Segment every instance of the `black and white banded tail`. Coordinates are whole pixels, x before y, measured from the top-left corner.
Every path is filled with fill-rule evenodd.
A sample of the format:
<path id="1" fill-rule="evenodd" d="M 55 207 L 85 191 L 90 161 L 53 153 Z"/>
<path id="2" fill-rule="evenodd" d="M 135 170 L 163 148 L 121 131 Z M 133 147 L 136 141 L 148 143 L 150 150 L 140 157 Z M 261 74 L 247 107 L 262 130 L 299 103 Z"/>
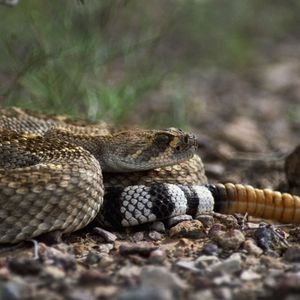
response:
<path id="1" fill-rule="evenodd" d="M 234 184 L 229 183 L 225 184 L 191 185 L 193 186 L 162 183 L 157 183 L 150 185 L 134 185 L 123 188 L 114 187 L 106 189 L 103 205 L 96 219 L 104 225 L 116 228 L 133 226 L 187 214 L 195 218 L 201 214 L 210 213 L 214 211 L 222 213 L 248 213 L 253 216 L 262 218 L 271 219 L 286 223 L 300 223 L 300 198 L 289 194 L 272 191 L 268 189 L 256 189 L 248 185 Z"/>

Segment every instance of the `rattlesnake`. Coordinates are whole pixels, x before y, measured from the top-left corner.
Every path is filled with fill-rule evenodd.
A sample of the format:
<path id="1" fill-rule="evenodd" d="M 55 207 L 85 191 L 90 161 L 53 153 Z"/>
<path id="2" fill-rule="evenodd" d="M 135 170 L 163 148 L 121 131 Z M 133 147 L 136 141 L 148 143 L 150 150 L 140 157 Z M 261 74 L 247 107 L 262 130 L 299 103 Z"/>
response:
<path id="1" fill-rule="evenodd" d="M 35 113 L 14 108 L 0 109 L 0 243 L 13 243 L 32 238 L 51 231 L 72 232 L 85 226 L 95 218 L 104 225 L 117 227 L 136 225 L 183 214 L 189 214 L 195 217 L 199 214 L 214 211 L 229 213 L 244 212 L 263 218 L 272 218 L 278 221 L 300 223 L 300 197 L 271 191 L 255 189 L 250 186 L 227 184 L 212 185 L 207 183 L 202 162 L 196 153 L 197 147 L 196 138 L 178 129 L 171 128 L 164 130 L 148 130 L 138 129 L 118 130 L 103 124 L 91 124 L 81 121 L 76 121 L 64 117 Z"/>

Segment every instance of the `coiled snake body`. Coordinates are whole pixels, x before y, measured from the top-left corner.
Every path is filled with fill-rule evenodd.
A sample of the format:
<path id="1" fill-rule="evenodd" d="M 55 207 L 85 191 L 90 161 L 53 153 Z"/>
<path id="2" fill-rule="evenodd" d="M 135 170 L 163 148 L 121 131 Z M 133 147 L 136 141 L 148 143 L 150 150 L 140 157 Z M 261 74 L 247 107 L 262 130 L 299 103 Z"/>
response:
<path id="1" fill-rule="evenodd" d="M 208 185 L 201 160 L 195 153 L 197 148 L 196 138 L 177 129 L 157 130 L 145 130 L 137 129 L 118 131 L 103 124 L 88 124 L 61 117 L 38 114 L 14 108 L 0 109 L 0 243 L 13 243 L 32 238 L 51 231 L 72 232 L 85 226 L 95 218 L 105 225 L 112 226 L 132 226 L 182 214 L 189 214 L 193 216 L 213 210 L 226 213 L 247 212 L 255 216 L 274 219 L 284 222 L 300 223 L 300 199 L 296 196 L 265 190 L 259 190 L 248 186 L 228 184 Z"/>

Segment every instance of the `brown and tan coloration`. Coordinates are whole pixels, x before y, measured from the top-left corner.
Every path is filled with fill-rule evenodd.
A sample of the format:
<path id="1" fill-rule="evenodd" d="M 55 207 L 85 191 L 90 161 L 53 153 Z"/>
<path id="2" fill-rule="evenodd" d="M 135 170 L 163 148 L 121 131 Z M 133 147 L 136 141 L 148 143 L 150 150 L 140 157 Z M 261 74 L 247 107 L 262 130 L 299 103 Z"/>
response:
<path id="1" fill-rule="evenodd" d="M 76 126 L 49 118 L 45 120 L 34 117 L 25 113 L 15 118 L 13 113 L 8 109 L 2 111 L 0 118 L 0 177 L 0 243 L 12 243 L 31 238 L 50 231 L 59 230 L 66 232 L 70 232 L 86 226 L 97 214 L 103 202 L 104 190 L 102 176 L 102 171 L 117 172 L 133 172 L 144 171 L 158 167 L 163 168 L 173 164 L 183 163 L 193 157 L 196 149 L 196 142 L 195 138 L 178 130 L 133 130 L 111 133 L 94 131 L 96 126 L 90 130 L 89 126 Z"/>
<path id="2" fill-rule="evenodd" d="M 104 171 L 104 186 L 124 186 L 132 184 L 169 183 L 191 185 L 202 185 L 207 183 L 202 161 L 195 153 L 197 147 L 195 138 L 179 130 L 174 129 L 162 130 L 136 130 L 117 131 L 103 124 L 87 124 L 81 121 L 77 122 L 63 117 L 32 113 L 15 108 L 0 110 L 0 199 L 0 243 L 13 243 L 34 237 L 46 232 L 57 230 L 70 232 L 86 226 L 97 214 L 102 204 L 104 191 L 102 172 Z M 249 186 L 226 184 L 224 185 L 207 185 L 214 196 L 216 211 L 227 213 L 248 213 L 254 216 L 286 222 L 300 223 L 299 197 L 272 191 L 255 189 Z"/>

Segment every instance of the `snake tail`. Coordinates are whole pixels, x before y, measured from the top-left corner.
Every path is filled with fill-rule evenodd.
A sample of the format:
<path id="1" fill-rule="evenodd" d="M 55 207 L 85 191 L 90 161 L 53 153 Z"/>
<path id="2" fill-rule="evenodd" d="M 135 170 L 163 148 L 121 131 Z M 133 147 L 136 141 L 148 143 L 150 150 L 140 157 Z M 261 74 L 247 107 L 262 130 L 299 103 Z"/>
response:
<path id="1" fill-rule="evenodd" d="M 128 227 L 155 221 L 162 220 L 181 215 L 187 214 L 195 217 L 198 215 L 212 212 L 214 207 L 214 201 L 212 192 L 205 185 L 178 185 L 166 183 L 154 183 L 150 185 L 135 185 L 117 188 L 115 187 L 105 189 L 104 203 L 96 219 L 103 225 L 116 228 Z"/>
<path id="2" fill-rule="evenodd" d="M 300 224 L 300 197 L 286 193 L 282 193 L 268 189 L 258 189 L 248 185 L 225 183 L 227 184 L 206 185 L 213 195 L 214 201 L 214 211 L 227 214 L 240 213 L 247 213 L 251 216 L 259 218 L 268 219 L 284 223 Z"/>
<path id="3" fill-rule="evenodd" d="M 248 185 L 236 184 L 228 183 L 224 184 L 192 185 L 179 185 L 163 183 L 155 183 L 151 185 L 137 185 L 127 186 L 126 188 L 118 187 L 107 188 L 105 193 L 104 202 L 97 219 L 103 225 L 116 228 L 128 227 L 165 219 L 181 215 L 186 214 L 196 217 L 201 214 L 216 212 L 227 214 L 242 213 L 247 213 L 254 217 L 269 219 L 283 223 L 287 223 L 300 224 L 300 197 L 286 193 L 282 193 L 268 189 L 258 189 Z"/>

